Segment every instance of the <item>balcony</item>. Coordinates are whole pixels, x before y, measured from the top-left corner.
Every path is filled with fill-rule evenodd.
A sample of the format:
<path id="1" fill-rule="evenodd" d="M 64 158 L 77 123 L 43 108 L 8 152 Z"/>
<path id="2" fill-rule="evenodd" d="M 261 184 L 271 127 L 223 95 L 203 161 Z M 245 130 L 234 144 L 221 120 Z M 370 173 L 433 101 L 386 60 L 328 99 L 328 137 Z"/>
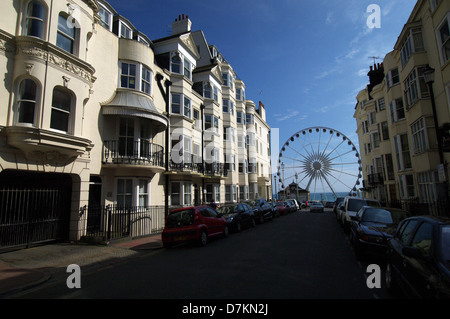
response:
<path id="1" fill-rule="evenodd" d="M 384 183 L 384 181 L 383 174 L 379 173 L 374 173 L 376 174 L 369 174 L 367 180 L 363 180 L 363 184 L 364 188 L 373 188 L 377 186 L 378 185 L 383 185 Z"/>
<path id="2" fill-rule="evenodd" d="M 170 156 L 169 169 L 169 173 L 174 174 L 189 174 L 187 175 L 197 174 L 204 177 L 226 177 L 228 173 L 228 169 L 227 169 L 225 164 L 217 162 L 208 163 L 203 161 L 200 156 L 188 153 L 182 153 L 172 152 Z"/>
<path id="3" fill-rule="evenodd" d="M 149 168 L 156 173 L 164 171 L 164 149 L 162 146 L 143 140 L 138 140 L 128 141 L 124 139 L 120 140 L 105 141 L 103 145 L 103 164 L 108 166 L 112 165 L 115 166 L 119 165 L 123 166 L 132 167 Z"/>

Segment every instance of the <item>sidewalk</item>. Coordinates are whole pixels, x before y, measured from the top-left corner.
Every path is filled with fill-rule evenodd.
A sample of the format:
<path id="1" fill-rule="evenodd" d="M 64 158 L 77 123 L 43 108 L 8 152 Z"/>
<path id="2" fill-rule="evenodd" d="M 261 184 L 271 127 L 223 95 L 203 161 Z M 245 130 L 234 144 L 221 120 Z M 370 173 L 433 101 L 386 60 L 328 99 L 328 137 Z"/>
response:
<path id="1" fill-rule="evenodd" d="M 104 266 L 113 264 L 123 260 L 128 257 L 138 255 L 140 252 L 159 249 L 163 247 L 160 234 L 156 234 L 148 237 L 119 242 L 114 242 L 107 245 L 96 245 L 81 243 L 60 243 L 34 247 L 5 253 L 0 253 L 0 299 L 12 294 L 37 286 L 49 280 L 58 272 L 65 271 L 70 264 L 76 264 L 81 267 L 86 266 Z"/>

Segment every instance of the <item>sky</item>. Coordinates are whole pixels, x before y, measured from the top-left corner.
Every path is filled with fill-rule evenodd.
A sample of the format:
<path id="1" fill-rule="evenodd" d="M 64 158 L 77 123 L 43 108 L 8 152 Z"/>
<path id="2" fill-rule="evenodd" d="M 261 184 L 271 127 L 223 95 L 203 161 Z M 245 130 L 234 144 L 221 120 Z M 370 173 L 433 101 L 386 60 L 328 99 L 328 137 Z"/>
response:
<path id="1" fill-rule="evenodd" d="M 246 98 L 265 105 L 267 122 L 272 129 L 278 128 L 280 146 L 297 132 L 310 127 L 329 127 L 346 135 L 357 147 L 356 121 L 353 117 L 357 94 L 368 85 L 368 70 L 375 60 L 369 57 L 380 57 L 374 62 L 381 63 L 385 55 L 390 52 L 416 4 L 416 0 L 231 0 L 224 1 L 212 0 L 109 0 L 110 4 L 139 30 L 153 40 L 171 35 L 171 23 L 182 13 L 190 17 L 193 31 L 202 30 L 209 44 L 215 45 L 246 85 Z M 379 28 L 370 28 L 366 22 L 375 13 L 367 8 L 375 3 L 380 9 Z"/>

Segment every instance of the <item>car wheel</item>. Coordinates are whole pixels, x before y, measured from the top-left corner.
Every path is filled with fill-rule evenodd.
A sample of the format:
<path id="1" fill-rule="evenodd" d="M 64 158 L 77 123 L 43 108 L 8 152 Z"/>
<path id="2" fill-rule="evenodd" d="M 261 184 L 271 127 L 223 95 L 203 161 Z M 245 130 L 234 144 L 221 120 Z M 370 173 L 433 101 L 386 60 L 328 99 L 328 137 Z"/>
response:
<path id="1" fill-rule="evenodd" d="M 240 232 L 241 230 L 241 224 L 242 223 L 238 222 L 236 224 L 236 232 Z"/>
<path id="2" fill-rule="evenodd" d="M 254 218 L 252 218 L 251 225 L 253 228 L 256 227 L 256 222 Z"/>
<path id="3" fill-rule="evenodd" d="M 224 238 L 228 237 L 229 233 L 229 229 L 228 226 L 226 226 L 224 227 L 223 236 Z"/>
<path id="4" fill-rule="evenodd" d="M 208 241 L 208 236 L 205 230 L 203 230 L 200 235 L 200 240 L 199 242 L 200 246 L 206 246 Z"/>

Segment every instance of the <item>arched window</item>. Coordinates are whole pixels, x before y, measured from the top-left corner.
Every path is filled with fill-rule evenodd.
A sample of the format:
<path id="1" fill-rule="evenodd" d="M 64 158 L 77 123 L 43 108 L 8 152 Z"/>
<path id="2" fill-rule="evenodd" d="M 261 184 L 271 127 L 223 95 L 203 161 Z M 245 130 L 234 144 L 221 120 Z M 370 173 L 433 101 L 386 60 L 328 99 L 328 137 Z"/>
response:
<path id="1" fill-rule="evenodd" d="M 63 88 L 55 87 L 53 91 L 50 128 L 65 132 L 69 134 L 71 130 L 71 126 L 72 108 L 73 100 L 72 96 L 68 91 Z"/>
<path id="2" fill-rule="evenodd" d="M 25 79 L 21 81 L 19 86 L 18 99 L 18 113 L 17 122 L 19 123 L 34 124 L 37 101 L 38 91 L 38 86 L 33 80 L 29 79 Z"/>
<path id="3" fill-rule="evenodd" d="M 77 32 L 76 27 L 76 21 L 69 21 L 69 18 L 66 18 L 64 14 L 60 14 L 58 18 L 58 25 L 57 40 L 56 45 L 62 49 L 74 55 L 76 36 Z"/>
<path id="4" fill-rule="evenodd" d="M 37 37 L 42 39 L 44 36 L 45 25 L 45 21 L 47 14 L 47 10 L 45 6 L 39 1 L 34 0 L 29 2 L 27 7 L 26 16 L 25 35 L 30 36 Z"/>

